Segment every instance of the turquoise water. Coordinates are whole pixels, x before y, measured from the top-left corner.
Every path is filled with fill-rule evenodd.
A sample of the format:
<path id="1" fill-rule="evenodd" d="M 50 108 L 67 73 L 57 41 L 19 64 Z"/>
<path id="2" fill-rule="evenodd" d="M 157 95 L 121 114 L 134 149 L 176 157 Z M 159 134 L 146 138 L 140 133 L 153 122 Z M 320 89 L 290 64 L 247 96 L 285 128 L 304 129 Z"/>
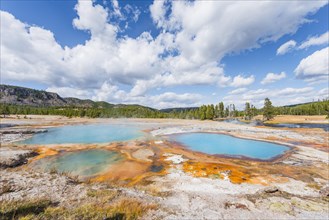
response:
<path id="1" fill-rule="evenodd" d="M 80 143 L 88 144 L 93 143 L 104 143 L 118 141 L 124 141 L 129 140 L 136 139 L 142 136 L 143 134 L 138 126 L 130 125 L 104 124 L 90 124 L 88 125 L 79 125 L 65 126 L 53 128 L 48 129 L 48 132 L 44 133 L 35 134 L 33 137 L 22 142 L 24 144 L 57 144 Z"/>
<path id="2" fill-rule="evenodd" d="M 232 156 L 242 156 L 256 159 L 267 160 L 279 155 L 282 154 L 290 148 L 285 146 L 267 142 L 250 140 L 238 138 L 227 135 L 220 134 L 202 133 L 186 133 L 186 134 L 173 135 L 173 140 L 180 143 L 185 146 L 192 150 L 201 152 L 209 154 L 218 154 Z"/>
<path id="3" fill-rule="evenodd" d="M 121 161 L 123 158 L 119 153 L 112 151 L 100 149 L 93 149 L 91 150 L 87 150 L 72 152 L 64 152 L 54 156 L 47 157 L 31 163 L 31 166 L 36 169 L 48 172 L 54 169 L 60 173 L 64 172 L 73 175 L 77 175 L 80 177 L 88 177 L 103 173 L 105 171 L 112 165 Z"/>

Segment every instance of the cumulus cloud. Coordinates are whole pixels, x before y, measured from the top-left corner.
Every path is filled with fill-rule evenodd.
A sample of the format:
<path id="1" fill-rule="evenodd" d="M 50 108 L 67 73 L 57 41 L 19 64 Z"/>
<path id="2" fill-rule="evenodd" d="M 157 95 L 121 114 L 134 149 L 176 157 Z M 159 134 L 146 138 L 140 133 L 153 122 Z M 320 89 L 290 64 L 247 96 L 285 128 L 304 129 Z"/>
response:
<path id="1" fill-rule="evenodd" d="M 240 94 L 248 90 L 246 89 L 248 88 L 239 88 L 234 90 L 233 90 L 228 93 L 228 94 L 235 95 Z"/>
<path id="2" fill-rule="evenodd" d="M 19 81 L 29 80 L 44 83 L 50 82 L 56 85 L 66 81 L 66 74 L 63 61 L 64 53 L 63 48 L 59 45 L 57 43 L 52 32 L 36 26 L 30 26 L 21 22 L 9 13 L 0 11 L 1 21 L 1 79 L 11 79 Z M 53 69 L 56 65 L 57 69 Z"/>
<path id="3" fill-rule="evenodd" d="M 325 48 L 317 51 L 305 58 L 301 60 L 299 64 L 294 71 L 297 77 L 303 79 L 304 79 L 309 82 L 314 82 L 327 80 L 328 83 L 329 73 L 329 47 Z"/>
<path id="4" fill-rule="evenodd" d="M 261 84 L 267 84 L 275 82 L 285 78 L 286 76 L 285 72 L 281 72 L 280 74 L 270 73 L 269 72 L 261 82 Z"/>
<path id="5" fill-rule="evenodd" d="M 329 31 L 327 31 L 327 32 L 319 36 L 314 36 L 310 38 L 306 41 L 301 44 L 298 48 L 301 49 L 305 49 L 309 47 L 314 46 L 324 45 L 329 43 Z"/>
<path id="6" fill-rule="evenodd" d="M 113 17 L 123 15 L 123 10 L 117 1 L 113 1 L 111 9 L 98 4 L 91 0 L 79 0 L 75 7 L 78 16 L 71 22 L 76 29 L 89 32 L 91 37 L 85 43 L 70 47 L 62 47 L 56 40 L 52 32 L 43 28 L 26 24 L 20 21 L 8 12 L 1 11 L 1 77 L 7 81 L 32 81 L 46 85 L 52 90 L 60 90 L 79 95 L 79 91 L 86 91 L 78 97 L 88 97 L 104 101 L 119 100 L 126 102 L 144 100 L 151 102 L 156 99 L 147 93 L 154 88 L 187 85 L 211 85 L 240 87 L 249 85 L 255 81 L 254 76 L 245 77 L 241 76 L 229 76 L 225 75 L 220 61 L 225 55 L 259 47 L 265 42 L 277 40 L 284 35 L 293 33 L 306 21 L 305 16 L 316 11 L 326 3 L 326 1 L 293 1 L 289 2 L 273 1 L 268 1 L 257 4 L 253 2 L 215 1 L 154 1 L 150 8 L 151 17 L 159 30 L 159 35 L 153 36 L 146 30 L 139 36 L 135 38 L 117 35 L 121 28 L 112 20 Z M 125 96 L 132 96 L 131 101 Z M 277 25 L 272 25 L 274 19 Z M 98 96 L 94 91 L 100 92 Z"/>
<path id="7" fill-rule="evenodd" d="M 235 77 L 234 76 L 232 83 L 231 81 L 230 86 L 237 87 L 247 86 L 252 84 L 255 80 L 255 77 L 252 75 L 248 77 L 244 77 L 240 75 L 239 75 Z"/>
<path id="8" fill-rule="evenodd" d="M 292 40 L 289 41 L 281 45 L 277 50 L 277 55 L 283 55 L 295 48 L 296 44 L 297 44 L 296 41 Z"/>
<path id="9" fill-rule="evenodd" d="M 63 97 L 71 97 L 83 99 L 90 99 L 88 98 L 92 97 L 93 93 L 92 94 L 89 90 L 79 89 L 68 87 L 50 87 L 45 90 L 48 92 L 53 92 L 58 94 Z"/>
<path id="10" fill-rule="evenodd" d="M 279 106 L 291 104 L 296 104 L 300 103 L 309 102 L 313 100 L 328 98 L 328 89 L 324 88 L 319 90 L 314 89 L 313 87 L 295 88 L 287 87 L 289 88 L 277 89 L 260 89 L 244 91 L 243 93 L 235 94 L 229 94 L 223 98 L 225 104 L 235 104 L 239 109 L 243 109 L 246 102 L 250 102 L 258 108 L 263 107 L 265 98 L 269 97 L 275 106 Z"/>
<path id="11" fill-rule="evenodd" d="M 166 20 L 165 18 L 166 12 L 168 9 L 169 8 L 165 5 L 168 3 L 168 0 L 163 0 L 165 1 L 154 1 L 152 5 L 150 5 L 150 9 L 152 20 L 153 18 L 154 23 L 156 23 L 158 28 L 164 27 Z"/>
<path id="12" fill-rule="evenodd" d="M 293 96 L 297 94 L 303 94 L 308 93 L 314 90 L 313 89 L 312 87 L 306 87 L 304 88 L 287 88 L 280 90 L 279 90 L 275 92 L 275 95 L 280 96 Z"/>
<path id="13" fill-rule="evenodd" d="M 271 1 L 260 4 L 246 1 L 242 2 L 224 1 L 195 1 L 191 2 L 179 1 L 173 1 L 170 10 L 171 14 L 163 13 L 167 5 L 162 5 L 158 7 L 161 13 L 157 13 L 157 19 L 154 20 L 158 26 L 172 32 L 178 32 L 176 41 L 183 57 L 189 57 L 192 61 L 201 63 L 208 60 L 221 59 L 226 53 L 237 52 L 247 49 L 257 47 L 264 42 L 276 40 L 282 36 L 289 33 L 293 33 L 297 30 L 298 26 L 306 21 L 303 17 L 310 12 L 314 12 L 319 5 L 325 4 L 323 1 L 316 4 L 309 2 L 291 2 L 283 4 L 279 1 Z M 234 14 L 240 15 L 231 19 Z M 273 20 L 277 22 L 273 26 Z"/>
<path id="14" fill-rule="evenodd" d="M 51 87 L 46 90 L 50 92 L 55 92 L 64 97 L 76 97 L 84 99 L 91 98 L 96 101 L 101 101 L 106 100 L 112 103 L 118 104 L 120 103 L 133 104 L 137 104 L 146 105 L 158 109 L 175 107 L 179 106 L 182 107 L 193 106 L 197 106 L 201 105 L 201 101 L 204 97 L 200 95 L 195 93 L 185 93 L 179 94 L 171 92 L 167 92 L 160 94 L 156 95 L 142 96 L 131 96 L 131 94 L 110 83 L 106 82 L 98 89 L 88 90 L 75 89 L 68 87 Z"/>
<path id="15" fill-rule="evenodd" d="M 318 92 L 318 96 L 319 95 L 326 97 L 329 97 L 329 89 L 328 88 L 324 88 L 322 89 Z"/>
<path id="16" fill-rule="evenodd" d="M 106 9 L 100 5 L 94 5 L 92 1 L 83 1 L 79 0 L 75 7 L 78 17 L 73 20 L 73 25 L 78 29 L 83 30 L 90 31 L 92 35 L 103 34 L 104 34 L 104 30 L 108 28 L 109 30 L 110 31 L 105 34 L 110 34 L 112 37 L 114 33 L 110 33 L 114 31 L 115 31 L 116 28 L 108 23 L 107 24 L 108 13 Z"/>

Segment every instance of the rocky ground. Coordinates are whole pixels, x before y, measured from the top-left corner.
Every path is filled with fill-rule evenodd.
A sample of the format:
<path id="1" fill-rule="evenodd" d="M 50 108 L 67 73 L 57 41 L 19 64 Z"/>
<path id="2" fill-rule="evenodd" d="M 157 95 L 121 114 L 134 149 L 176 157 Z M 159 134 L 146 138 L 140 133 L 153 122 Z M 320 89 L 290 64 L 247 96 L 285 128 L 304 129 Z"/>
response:
<path id="1" fill-rule="evenodd" d="M 0 167 L 5 168 L 11 167 L 15 167 L 27 163 L 29 157 L 35 156 L 36 154 L 34 151 L 30 150 L 15 149 L 6 147 L 1 147 L 0 150 Z"/>
<path id="2" fill-rule="evenodd" d="M 251 184 L 232 184 L 229 179 L 196 178 L 183 172 L 181 165 L 177 165 L 177 155 L 172 158 L 174 163 L 169 174 L 164 177 L 158 177 L 154 178 L 154 187 L 165 191 L 169 196 L 160 201 L 161 206 L 170 211 L 161 213 L 160 217 L 164 219 L 327 219 L 329 208 L 328 204 L 329 198 L 327 193 L 329 186 L 324 187 L 321 191 L 307 187 L 305 183 L 291 179 L 287 183 L 275 184 L 271 186 L 267 186 Z M 159 217 L 159 212 L 149 212 L 149 218 Z"/>
<path id="3" fill-rule="evenodd" d="M 39 133 L 43 133 L 47 132 L 47 129 L 40 129 L 28 127 L 29 128 L 13 127 L 4 127 L 0 129 L 0 134 L 1 144 L 6 144 L 24 140 L 29 138 L 32 137 L 33 134 Z"/>
<path id="4" fill-rule="evenodd" d="M 329 170 L 328 135 L 324 131 L 315 129 L 281 129 L 252 127 L 244 125 L 234 125 L 221 122 L 208 122 L 169 120 L 160 121 L 152 120 L 145 121 L 133 120 L 128 123 L 149 123 L 152 136 L 152 141 L 129 142 L 126 147 L 124 142 L 117 145 L 141 163 L 153 164 L 155 159 L 162 164 L 166 164 L 165 172 L 144 177 L 142 181 L 129 186 L 117 185 L 111 182 L 81 182 L 78 178 L 66 174 L 37 172 L 28 168 L 25 163 L 36 155 L 37 148 L 32 146 L 16 146 L 10 142 L 26 138 L 36 132 L 45 132 L 40 126 L 51 126 L 61 124 L 53 119 L 42 120 L 38 118 L 29 122 L 30 126 L 9 127 L 1 128 L 0 169 L 0 218 L 6 219 L 15 210 L 20 215 L 21 206 L 10 207 L 12 201 L 19 201 L 26 207 L 25 201 L 41 200 L 44 206 L 40 213 L 31 212 L 27 213 L 33 219 L 58 219 L 60 215 L 75 219 L 108 219 L 115 217 L 119 219 L 123 217 L 130 219 L 140 218 L 145 219 L 328 219 L 329 207 Z M 281 143 L 294 147 L 293 151 L 288 155 L 272 162 L 263 162 L 236 160 L 204 156 L 176 148 L 170 145 L 164 135 L 195 131 L 223 133 L 235 136 Z M 209 174 L 201 168 L 204 175 L 200 176 L 194 174 L 198 171 L 186 172 L 186 167 L 201 163 L 207 167 L 210 164 L 229 164 L 235 167 L 239 173 L 247 169 L 252 173 L 249 180 L 239 183 L 233 180 L 234 170 L 220 170 L 217 175 Z M 63 124 L 91 122 L 85 119 L 80 120 L 64 118 Z M 51 201 L 45 205 L 44 201 Z"/>

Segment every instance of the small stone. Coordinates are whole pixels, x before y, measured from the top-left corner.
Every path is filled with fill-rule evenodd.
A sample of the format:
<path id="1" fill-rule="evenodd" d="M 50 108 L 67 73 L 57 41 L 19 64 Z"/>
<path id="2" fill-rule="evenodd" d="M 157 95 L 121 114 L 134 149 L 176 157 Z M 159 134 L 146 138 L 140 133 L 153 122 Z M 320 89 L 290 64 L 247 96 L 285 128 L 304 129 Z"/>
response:
<path id="1" fill-rule="evenodd" d="M 325 186 L 327 187 L 322 188 L 319 192 L 321 196 L 325 197 L 329 197 L 329 186 Z"/>
<path id="2" fill-rule="evenodd" d="M 267 193 L 274 193 L 280 191 L 276 186 L 270 186 L 272 187 L 268 187 L 264 189 L 264 192 Z"/>

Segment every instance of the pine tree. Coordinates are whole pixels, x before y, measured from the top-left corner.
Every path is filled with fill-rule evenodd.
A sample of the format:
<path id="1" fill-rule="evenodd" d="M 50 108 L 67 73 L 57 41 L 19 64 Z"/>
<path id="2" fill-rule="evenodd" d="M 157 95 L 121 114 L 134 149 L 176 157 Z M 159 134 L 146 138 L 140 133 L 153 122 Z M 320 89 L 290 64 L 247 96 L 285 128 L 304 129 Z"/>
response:
<path id="1" fill-rule="evenodd" d="M 0 114 L 2 114 L 5 119 L 6 115 L 9 115 L 10 114 L 10 110 L 8 105 L 4 104 L 1 104 L 0 112 L 1 110 Z"/>
<path id="2" fill-rule="evenodd" d="M 238 116 L 237 115 L 236 109 L 234 104 L 232 104 L 232 109 L 233 113 L 232 116 L 234 117 Z"/>
<path id="3" fill-rule="evenodd" d="M 219 104 L 219 117 L 223 118 L 224 116 L 224 104 L 225 103 L 221 102 Z"/>
<path id="4" fill-rule="evenodd" d="M 251 116 L 252 118 L 256 116 L 257 114 L 257 110 L 255 106 L 253 105 L 252 104 L 250 109 L 251 113 Z"/>
<path id="5" fill-rule="evenodd" d="M 207 107 L 204 105 L 202 105 L 199 109 L 199 114 L 200 116 L 198 117 L 202 120 L 205 120 L 206 118 L 206 113 Z"/>
<path id="6" fill-rule="evenodd" d="M 272 102 L 268 99 L 270 98 L 265 98 L 263 112 L 263 119 L 266 120 L 270 120 L 275 117 L 274 107 L 272 106 Z"/>
<path id="7" fill-rule="evenodd" d="M 328 102 L 324 105 L 323 109 L 325 113 L 326 111 L 327 117 L 325 118 L 329 118 L 329 102 Z"/>
<path id="8" fill-rule="evenodd" d="M 214 106 L 212 105 L 208 105 L 206 108 L 206 119 L 211 120 L 214 118 Z"/>
<path id="9" fill-rule="evenodd" d="M 229 107 L 228 105 L 225 109 L 224 116 L 227 117 L 228 117 L 230 113 Z"/>
<path id="10" fill-rule="evenodd" d="M 216 105 L 215 108 L 215 117 L 218 118 L 220 116 L 219 111 L 219 105 Z"/>
<path id="11" fill-rule="evenodd" d="M 252 114 L 250 104 L 249 102 L 246 102 L 245 107 L 245 111 L 244 116 L 245 120 L 251 120 L 252 118 Z"/>

